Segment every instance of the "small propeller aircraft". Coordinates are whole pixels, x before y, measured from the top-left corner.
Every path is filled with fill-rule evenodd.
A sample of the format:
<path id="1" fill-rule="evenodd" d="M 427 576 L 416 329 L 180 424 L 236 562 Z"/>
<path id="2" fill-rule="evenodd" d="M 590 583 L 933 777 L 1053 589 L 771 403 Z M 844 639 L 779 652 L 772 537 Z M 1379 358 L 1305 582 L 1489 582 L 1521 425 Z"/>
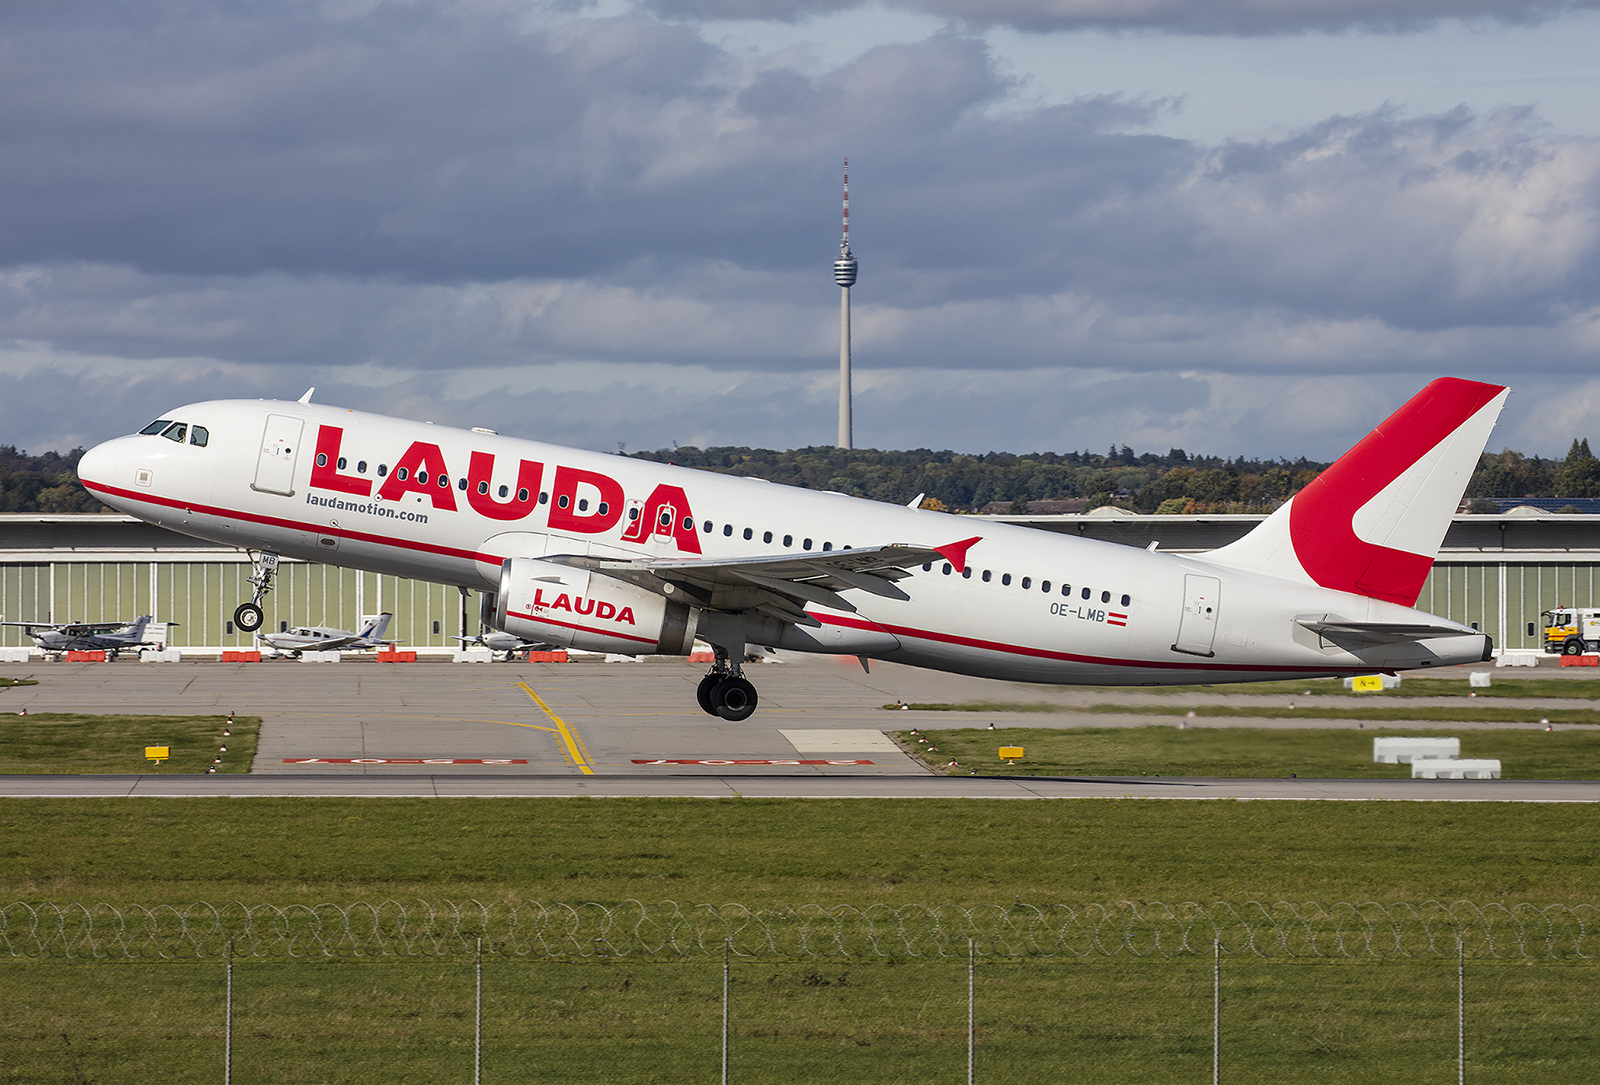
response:
<path id="1" fill-rule="evenodd" d="M 360 631 L 354 632 L 328 627 L 296 627 L 281 632 L 256 634 L 258 640 L 278 652 L 290 654 L 297 657 L 304 651 L 364 650 L 383 647 L 382 637 L 394 615 L 387 613 L 364 617 L 364 625 Z"/>
<path id="2" fill-rule="evenodd" d="M 503 660 L 510 663 L 519 652 L 560 647 L 544 641 L 530 640 L 502 631 L 486 629 L 475 637 L 459 636 L 455 638 L 461 641 L 464 649 L 470 645 L 477 645 L 489 649 L 492 653 L 503 654 Z"/>
<path id="3" fill-rule="evenodd" d="M 114 662 L 121 650 L 135 650 L 147 645 L 144 638 L 146 628 L 152 621 L 152 615 L 145 615 L 130 623 L 115 622 L 97 623 L 4 622 L 0 624 L 22 628 L 24 634 L 32 638 L 38 648 L 49 654 L 60 654 L 69 651 L 107 651 Z"/>

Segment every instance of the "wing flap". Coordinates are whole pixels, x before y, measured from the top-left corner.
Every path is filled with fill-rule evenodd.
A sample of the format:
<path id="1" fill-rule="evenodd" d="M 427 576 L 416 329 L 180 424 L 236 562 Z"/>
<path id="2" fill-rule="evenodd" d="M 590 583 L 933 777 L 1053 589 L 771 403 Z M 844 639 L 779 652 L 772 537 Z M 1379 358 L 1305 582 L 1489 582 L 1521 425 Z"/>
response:
<path id="1" fill-rule="evenodd" d="M 1358 622 L 1341 619 L 1333 615 L 1297 618 L 1295 623 L 1336 644 L 1351 643 L 1373 645 L 1420 641 L 1439 638 L 1480 635 L 1476 630 L 1451 624 L 1433 623 Z"/>

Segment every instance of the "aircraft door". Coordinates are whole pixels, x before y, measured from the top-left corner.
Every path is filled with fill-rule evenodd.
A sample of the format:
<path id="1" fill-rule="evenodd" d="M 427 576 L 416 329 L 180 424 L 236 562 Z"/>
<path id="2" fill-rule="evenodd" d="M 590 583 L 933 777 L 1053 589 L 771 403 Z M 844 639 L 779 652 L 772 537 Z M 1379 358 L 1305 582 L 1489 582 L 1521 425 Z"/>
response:
<path id="1" fill-rule="evenodd" d="M 1190 574 L 1185 577 L 1184 604 L 1176 643 L 1172 646 L 1175 651 L 1209 657 L 1215 655 L 1213 647 L 1220 596 L 1220 579 L 1213 577 Z"/>
<path id="2" fill-rule="evenodd" d="M 256 473 L 252 487 L 255 491 L 293 496 L 294 475 L 304 423 L 302 419 L 269 413 L 266 421 Z"/>

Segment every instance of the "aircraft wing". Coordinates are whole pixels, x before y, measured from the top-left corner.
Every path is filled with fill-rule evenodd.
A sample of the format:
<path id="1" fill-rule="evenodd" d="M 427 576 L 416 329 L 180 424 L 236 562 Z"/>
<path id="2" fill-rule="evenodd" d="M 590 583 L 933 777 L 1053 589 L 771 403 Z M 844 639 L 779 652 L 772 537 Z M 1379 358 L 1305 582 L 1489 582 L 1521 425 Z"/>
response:
<path id="1" fill-rule="evenodd" d="M 714 560 L 629 560 L 587 556 L 554 556 L 544 559 L 624 580 L 658 593 L 671 595 L 681 591 L 703 608 L 731 611 L 759 610 L 780 620 L 813 627 L 821 624 L 803 609 L 808 602 L 847 612 L 858 609 L 839 593 L 855 589 L 899 601 L 910 597 L 894 582 L 909 576 L 909 566 L 949 561 L 957 570 L 965 568 L 965 552 L 981 537 L 975 537 L 941 547 L 907 544 L 891 544 L 843 550 L 778 554 Z"/>
<path id="2" fill-rule="evenodd" d="M 1296 618 L 1297 624 L 1336 644 L 1351 644 L 1374 645 L 1473 635 L 1476 631 L 1458 626 L 1433 623 L 1356 622 L 1344 620 L 1332 615 Z"/>
<path id="3" fill-rule="evenodd" d="M 126 628 L 129 623 L 123 622 L 115 622 L 94 624 L 82 623 L 25 622 L 7 621 L 0 622 L 0 626 L 20 627 L 25 629 L 57 632 L 70 636 L 79 636 L 114 632 Z"/>

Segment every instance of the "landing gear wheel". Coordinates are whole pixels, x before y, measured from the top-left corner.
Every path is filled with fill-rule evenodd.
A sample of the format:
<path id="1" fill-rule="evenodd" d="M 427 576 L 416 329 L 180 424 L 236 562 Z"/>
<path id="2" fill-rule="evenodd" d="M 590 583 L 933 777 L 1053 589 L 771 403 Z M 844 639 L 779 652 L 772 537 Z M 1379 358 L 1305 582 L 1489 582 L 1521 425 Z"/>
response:
<path id="1" fill-rule="evenodd" d="M 235 626 L 241 631 L 247 633 L 253 633 L 263 625 L 264 615 L 262 608 L 253 603 L 245 603 L 238 606 L 234 612 L 233 619 Z"/>
<path id="2" fill-rule="evenodd" d="M 716 684 L 709 693 L 716 715 L 732 722 L 743 721 L 753 714 L 757 706 L 758 698 L 755 687 L 742 677 L 727 677 Z"/>
<path id="3" fill-rule="evenodd" d="M 714 716 L 718 714 L 712 699 L 712 691 L 715 686 L 725 679 L 726 675 L 712 672 L 704 676 L 699 683 L 697 690 L 697 701 L 704 712 Z"/>
<path id="4" fill-rule="evenodd" d="M 1564 654 L 1570 656 L 1579 656 L 1584 654 L 1585 645 L 1583 640 L 1575 637 L 1564 642 L 1563 649 Z"/>

